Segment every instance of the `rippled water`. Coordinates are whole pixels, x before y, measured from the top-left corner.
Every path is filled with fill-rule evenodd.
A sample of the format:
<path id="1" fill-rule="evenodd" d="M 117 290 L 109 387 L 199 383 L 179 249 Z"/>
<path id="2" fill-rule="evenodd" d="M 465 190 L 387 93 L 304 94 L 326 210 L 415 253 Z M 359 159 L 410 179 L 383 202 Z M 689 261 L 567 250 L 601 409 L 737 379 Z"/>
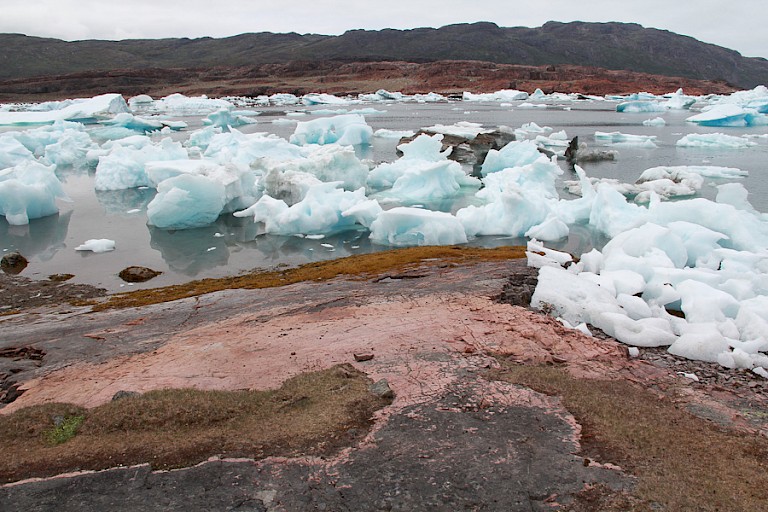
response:
<path id="1" fill-rule="evenodd" d="M 0 247 L 3 251 L 18 250 L 31 261 L 23 276 L 42 278 L 55 273 L 76 274 L 74 281 L 120 290 L 126 286 L 116 274 L 128 265 L 140 265 L 163 271 L 162 275 L 141 286 L 154 287 L 200 278 L 230 275 L 253 269 L 267 269 L 283 263 L 290 265 L 388 249 L 368 243 L 367 230 L 351 231 L 315 240 L 261 234 L 250 220 L 224 215 L 212 226 L 191 230 L 168 231 L 146 226 L 146 206 L 154 196 L 154 190 L 94 191 L 92 174 L 82 172 L 59 175 L 73 204 L 63 203 L 60 215 L 32 221 L 28 226 L 11 226 L 0 216 Z M 768 133 L 768 127 L 740 128 L 706 128 L 686 123 L 689 111 L 672 111 L 662 114 L 667 124 L 661 127 L 645 127 L 642 121 L 660 114 L 619 114 L 612 102 L 589 102 L 560 105 L 528 109 L 491 103 L 456 102 L 436 104 L 375 104 L 375 108 L 383 113 L 365 116 L 372 129 L 412 130 L 440 123 L 448 125 L 461 121 L 480 123 L 489 128 L 505 125 L 515 128 L 529 122 L 565 131 L 594 147 L 594 131 L 618 131 L 629 134 L 657 135 L 658 149 L 618 147 L 619 157 L 616 161 L 584 165 L 588 176 L 616 178 L 633 183 L 644 169 L 662 165 L 709 165 L 735 167 L 749 171 L 749 177 L 739 181 L 749 190 L 751 203 L 760 211 L 768 212 L 768 143 L 765 138 L 757 139 L 759 145 L 745 150 L 679 148 L 674 145 L 684 134 L 722 132 L 733 135 Z M 296 125 L 271 123 L 274 119 L 284 116 L 284 109 L 260 108 L 259 123 L 243 128 L 247 132 L 270 132 L 288 138 Z M 572 227 L 569 239 L 553 246 L 578 254 L 605 242 L 602 238 L 585 227 Z M 358 149 L 359 156 L 377 162 L 395 160 L 397 140 L 374 138 L 371 148 Z M 117 251 L 100 254 L 76 252 L 74 248 L 90 238 L 108 238 L 116 241 Z M 482 237 L 472 241 L 472 245 L 494 246 L 524 243 L 524 240 L 499 237 Z M 453 212 L 467 203 L 467 197 L 425 206 Z M 173 135 L 181 141 L 202 124 L 200 118 L 182 118 L 190 125 L 187 130 Z M 714 198 L 715 188 L 706 185 L 700 195 Z M 563 162 L 564 179 L 576 179 Z M 308 116 L 294 119 L 308 120 Z"/>

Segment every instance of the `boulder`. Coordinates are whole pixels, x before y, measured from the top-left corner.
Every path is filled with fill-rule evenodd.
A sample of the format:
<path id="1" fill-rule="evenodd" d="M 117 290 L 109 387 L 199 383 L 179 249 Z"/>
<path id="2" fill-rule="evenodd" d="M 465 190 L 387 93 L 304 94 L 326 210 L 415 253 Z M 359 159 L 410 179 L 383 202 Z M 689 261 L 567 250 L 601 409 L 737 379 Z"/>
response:
<path id="1" fill-rule="evenodd" d="M 161 274 L 163 272 L 156 271 L 145 267 L 137 266 L 131 266 L 122 270 L 118 275 L 123 280 L 130 283 L 136 283 L 145 282 Z"/>
<path id="2" fill-rule="evenodd" d="M 0 268 L 6 273 L 16 275 L 23 271 L 28 266 L 28 260 L 20 253 L 15 251 L 4 255 L 0 261 Z"/>

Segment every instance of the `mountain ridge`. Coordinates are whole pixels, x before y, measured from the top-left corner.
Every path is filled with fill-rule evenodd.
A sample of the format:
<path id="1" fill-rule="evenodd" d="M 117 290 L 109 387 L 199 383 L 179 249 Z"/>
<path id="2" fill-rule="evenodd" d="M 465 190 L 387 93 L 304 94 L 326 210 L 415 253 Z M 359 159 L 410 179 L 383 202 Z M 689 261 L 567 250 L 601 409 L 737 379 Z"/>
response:
<path id="1" fill-rule="evenodd" d="M 351 30 L 337 36 L 309 34 L 258 32 L 222 38 L 177 38 L 110 41 L 98 40 L 68 41 L 17 34 L 0 34 L 0 79 L 5 80 L 96 71 L 256 66 L 294 61 L 331 61 L 354 62 L 392 61 L 422 63 L 452 60 L 468 60 L 528 66 L 557 65 L 588 66 L 702 80 L 723 81 L 737 87 L 749 88 L 768 82 L 768 60 L 757 57 L 744 57 L 738 52 L 664 30 L 643 27 L 634 23 L 548 22 L 538 28 L 516 27 L 501 27 L 491 22 L 476 22 L 432 28 L 365 30 Z"/>

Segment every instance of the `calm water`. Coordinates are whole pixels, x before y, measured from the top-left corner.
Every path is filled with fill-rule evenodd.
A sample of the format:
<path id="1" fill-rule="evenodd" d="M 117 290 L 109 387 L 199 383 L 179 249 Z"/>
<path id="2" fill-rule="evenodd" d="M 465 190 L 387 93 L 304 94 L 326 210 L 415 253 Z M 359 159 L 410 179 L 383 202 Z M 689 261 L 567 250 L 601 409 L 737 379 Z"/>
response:
<path id="1" fill-rule="evenodd" d="M 94 284 L 116 291 L 128 288 L 116 275 L 128 265 L 140 265 L 163 271 L 162 275 L 141 286 L 154 287 L 200 278 L 231 275 L 254 269 L 268 269 L 284 263 L 292 265 L 388 249 L 368 243 L 367 231 L 351 231 L 316 240 L 262 234 L 250 220 L 226 215 L 209 227 L 171 232 L 146 226 L 146 206 L 154 196 L 154 190 L 128 190 L 116 192 L 94 192 L 92 174 L 81 172 L 60 175 L 67 193 L 75 202 L 61 204 L 60 215 L 32 221 L 28 226 L 10 226 L 0 216 L 0 247 L 3 251 L 20 250 L 31 262 L 22 275 L 41 279 L 55 273 L 71 273 L 76 275 L 74 282 Z M 413 130 L 437 124 L 449 125 L 461 121 L 480 123 L 489 129 L 504 125 L 515 128 L 530 122 L 564 131 L 595 148 L 594 131 L 618 131 L 629 134 L 657 135 L 658 149 L 618 147 L 619 157 L 616 161 L 584 165 L 588 176 L 613 178 L 633 183 L 644 169 L 662 165 L 710 165 L 734 167 L 749 171 L 749 177 L 739 181 L 749 190 L 751 203 L 760 211 L 768 212 L 768 143 L 765 138 L 755 139 L 759 146 L 743 150 L 678 148 L 674 145 L 684 134 L 721 132 L 733 135 L 768 133 L 768 127 L 742 128 L 706 128 L 686 123 L 687 111 L 672 111 L 662 114 L 618 114 L 612 102 L 588 102 L 563 105 L 550 105 L 546 108 L 526 109 L 492 103 L 457 102 L 437 104 L 374 104 L 375 109 L 386 112 L 365 116 L 372 129 Z M 270 121 L 283 116 L 285 109 L 260 108 L 259 124 L 244 127 L 245 132 L 269 132 L 288 138 L 293 132 L 295 124 L 275 124 Z M 573 227 L 570 238 L 554 246 L 578 254 L 605 241 L 585 228 Z M 395 160 L 397 140 L 374 138 L 371 147 L 358 150 L 359 156 L 377 162 Z M 74 248 L 90 238 L 108 238 L 116 241 L 117 249 L 109 253 L 76 252 Z M 474 245 L 492 246 L 524 243 L 524 240 L 499 237 L 482 237 L 470 242 Z M 466 204 L 466 197 L 428 207 L 453 212 Z M 200 117 L 183 118 L 189 125 L 189 129 L 173 135 L 181 141 L 201 125 Z M 668 123 L 662 127 L 645 127 L 641 121 L 661 115 Z M 713 187 L 705 186 L 700 195 L 712 198 L 715 192 Z M 564 179 L 576 179 L 563 162 Z M 312 115 L 293 119 L 310 120 Z M 333 250 L 320 244 L 333 245 Z"/>

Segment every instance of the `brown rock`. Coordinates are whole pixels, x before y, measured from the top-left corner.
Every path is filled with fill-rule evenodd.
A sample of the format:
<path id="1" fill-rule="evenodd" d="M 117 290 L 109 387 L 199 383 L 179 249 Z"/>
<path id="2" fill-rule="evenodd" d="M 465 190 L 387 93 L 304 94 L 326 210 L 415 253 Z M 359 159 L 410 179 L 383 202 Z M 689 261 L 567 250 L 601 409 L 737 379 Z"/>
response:
<path id="1" fill-rule="evenodd" d="M 122 270 L 118 275 L 123 280 L 130 283 L 134 283 L 145 282 L 161 274 L 163 272 L 156 271 L 145 267 L 137 266 L 131 266 Z"/>
<path id="2" fill-rule="evenodd" d="M 14 251 L 3 256 L 0 262 L 0 267 L 5 273 L 16 275 L 23 271 L 28 266 L 28 260 L 23 255 L 18 252 Z"/>

